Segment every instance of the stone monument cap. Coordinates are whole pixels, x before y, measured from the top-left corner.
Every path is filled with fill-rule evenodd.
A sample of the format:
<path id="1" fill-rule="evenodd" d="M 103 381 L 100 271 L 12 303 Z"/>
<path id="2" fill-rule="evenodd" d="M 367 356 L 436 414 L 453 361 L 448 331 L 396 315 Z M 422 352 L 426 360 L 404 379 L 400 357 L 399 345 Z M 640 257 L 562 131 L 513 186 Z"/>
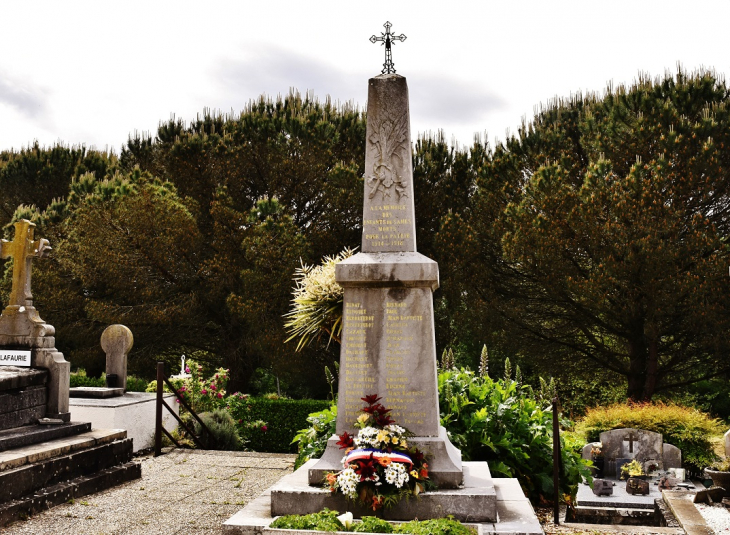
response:
<path id="1" fill-rule="evenodd" d="M 129 328 L 120 324 L 115 324 L 107 327 L 102 334 L 101 339 L 101 345 L 106 354 L 106 371 L 108 382 L 111 376 L 116 376 L 115 384 L 108 384 L 108 386 L 126 389 L 127 367 L 127 356 L 133 345 L 133 336 Z"/>

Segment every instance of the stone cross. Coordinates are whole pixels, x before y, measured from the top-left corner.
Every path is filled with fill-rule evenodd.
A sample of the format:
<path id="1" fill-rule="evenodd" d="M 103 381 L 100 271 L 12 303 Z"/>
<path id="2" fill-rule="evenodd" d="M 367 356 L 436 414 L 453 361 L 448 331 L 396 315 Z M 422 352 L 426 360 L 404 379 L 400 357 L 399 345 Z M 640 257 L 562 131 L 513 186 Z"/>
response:
<path id="1" fill-rule="evenodd" d="M 13 269 L 12 288 L 8 305 L 10 307 L 19 308 L 32 305 L 31 282 L 31 259 L 45 257 L 51 249 L 47 239 L 34 240 L 34 234 L 35 224 L 24 219 L 14 223 L 15 233 L 13 241 L 0 240 L 0 259 L 13 258 Z"/>
<path id="2" fill-rule="evenodd" d="M 185 364 L 186 358 L 184 354 L 181 357 L 181 368 L 180 375 L 185 375 L 186 373 L 186 369 Z"/>
<path id="3" fill-rule="evenodd" d="M 126 389 L 127 371 L 127 357 L 129 352 L 133 346 L 133 336 L 129 328 L 120 324 L 115 324 L 106 328 L 102 334 L 101 339 L 101 346 L 106 354 L 106 375 L 117 375 L 117 387 Z"/>
<path id="4" fill-rule="evenodd" d="M 402 42 L 406 40 L 406 36 L 403 34 L 396 36 L 390 33 L 390 29 L 393 25 L 389 22 L 385 22 L 384 26 L 386 30 L 385 34 L 381 32 L 381 36 L 379 37 L 372 35 L 370 39 L 371 43 L 382 42 L 385 46 L 385 62 L 383 66 L 382 74 L 396 74 L 392 60 L 391 44 L 392 46 L 397 40 Z"/>
<path id="5" fill-rule="evenodd" d="M 634 451 L 633 446 L 638 437 L 636 437 L 633 433 L 629 433 L 625 438 L 624 436 L 624 443 L 628 441 L 629 443 L 629 453 L 633 453 Z"/>

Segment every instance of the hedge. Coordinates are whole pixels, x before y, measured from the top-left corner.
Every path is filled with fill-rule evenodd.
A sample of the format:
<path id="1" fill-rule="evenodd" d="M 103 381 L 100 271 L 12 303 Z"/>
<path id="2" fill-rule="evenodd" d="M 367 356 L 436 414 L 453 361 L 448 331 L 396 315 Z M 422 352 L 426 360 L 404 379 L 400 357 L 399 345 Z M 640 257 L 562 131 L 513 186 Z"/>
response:
<path id="1" fill-rule="evenodd" d="M 297 445 L 291 443 L 298 431 L 309 426 L 307 419 L 310 413 L 321 411 L 329 407 L 332 402 L 325 400 L 314 400 L 268 399 L 251 397 L 231 405 L 230 409 L 232 417 L 243 427 L 246 423 L 261 420 L 267 424 L 256 433 L 248 429 L 242 431 L 248 439 L 247 449 L 260 452 L 283 453 L 296 453 Z"/>

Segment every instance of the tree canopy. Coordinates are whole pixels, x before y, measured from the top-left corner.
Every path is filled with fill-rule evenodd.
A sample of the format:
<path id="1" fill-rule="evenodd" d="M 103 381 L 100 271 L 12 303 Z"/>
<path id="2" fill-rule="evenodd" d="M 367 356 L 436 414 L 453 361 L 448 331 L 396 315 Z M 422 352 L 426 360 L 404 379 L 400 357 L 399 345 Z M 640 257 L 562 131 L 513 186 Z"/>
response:
<path id="1" fill-rule="evenodd" d="M 553 376 L 622 378 L 633 399 L 643 399 L 701 379 L 730 373 L 726 336 L 729 314 L 723 298 L 727 293 L 730 139 L 729 92 L 724 82 L 707 70 L 690 75 L 682 72 L 656 79 L 642 77 L 630 86 L 609 87 L 604 94 L 557 99 L 543 108 L 513 136 L 491 148 L 478 140 L 467 149 L 448 145 L 442 135 L 420 138 L 412 146 L 418 251 L 440 263 L 441 287 L 435 294 L 437 350 L 453 347 L 459 363 L 475 366 L 482 344 L 488 343 L 494 366 L 506 357 L 517 358 L 523 369 Z M 160 124 L 155 136 L 133 134 L 119 155 L 60 145 L 0 153 L 0 222 L 9 234 L 11 222 L 23 216 L 38 222 L 38 235 L 52 240 L 53 258 L 34 264 L 34 295 L 42 316 L 57 327 L 57 344 L 76 366 L 103 362 L 98 337 L 109 323 L 125 323 L 136 338 L 130 370 L 150 374 L 154 358 L 176 361 L 182 351 L 212 365 L 231 368 L 231 390 L 245 390 L 256 368 L 266 368 L 311 396 L 326 389 L 321 370 L 337 358 L 338 347 L 325 337 L 297 351 L 285 329 L 296 270 L 360 245 L 365 133 L 364 112 L 293 92 L 283 98 L 254 100 L 237 116 L 206 112 L 189 124 L 175 118 Z M 2 292 L 9 287 L 7 263 Z"/>
<path id="2" fill-rule="evenodd" d="M 514 136 L 497 146 L 481 170 L 469 220 L 451 217 L 442 230 L 441 243 L 459 243 L 447 260 L 458 266 L 462 291 L 474 316 L 483 320 L 493 341 L 560 376 L 601 369 L 626 377 L 629 397 L 648 400 L 658 391 L 728 372 L 728 309 L 724 297 L 728 291 L 728 170 L 730 166 L 730 96 L 724 83 L 708 71 L 692 75 L 681 72 L 655 80 L 643 76 L 631 87 L 609 88 L 604 96 L 591 95 L 552 102 Z"/>

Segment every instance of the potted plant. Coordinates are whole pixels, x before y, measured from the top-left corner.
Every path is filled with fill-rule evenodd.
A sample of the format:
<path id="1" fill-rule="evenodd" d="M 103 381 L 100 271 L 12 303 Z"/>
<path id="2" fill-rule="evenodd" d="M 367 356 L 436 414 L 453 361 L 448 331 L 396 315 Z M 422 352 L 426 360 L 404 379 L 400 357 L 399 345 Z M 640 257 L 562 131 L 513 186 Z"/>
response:
<path id="1" fill-rule="evenodd" d="M 705 469 L 705 474 L 711 478 L 714 486 L 719 486 L 725 488 L 726 490 L 730 490 L 730 458 L 728 458 L 715 464 L 711 467 Z"/>
<path id="2" fill-rule="evenodd" d="M 620 478 L 623 479 L 634 478 L 641 479 L 645 479 L 646 475 L 642 465 L 638 460 L 635 459 L 630 462 L 625 464 L 621 467 L 621 473 Z"/>

